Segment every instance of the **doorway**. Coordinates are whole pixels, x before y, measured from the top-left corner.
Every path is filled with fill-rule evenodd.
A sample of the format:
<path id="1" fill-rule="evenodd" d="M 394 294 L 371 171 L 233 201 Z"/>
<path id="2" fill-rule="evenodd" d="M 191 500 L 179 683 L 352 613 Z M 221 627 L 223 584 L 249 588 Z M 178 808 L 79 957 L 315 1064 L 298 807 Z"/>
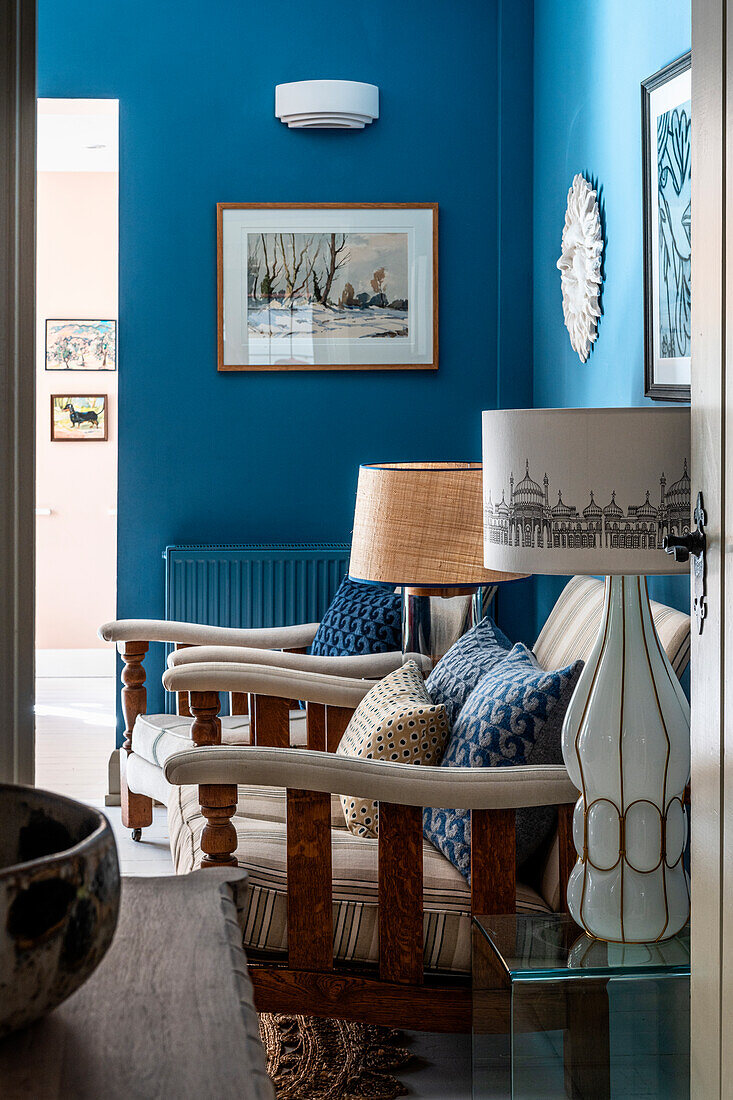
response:
<path id="1" fill-rule="evenodd" d="M 38 101 L 37 178 L 36 405 L 36 784 L 85 801 L 104 799 L 107 763 L 114 749 L 114 650 L 96 637 L 99 624 L 115 617 L 116 602 L 118 218 L 118 100 L 42 99 Z"/>

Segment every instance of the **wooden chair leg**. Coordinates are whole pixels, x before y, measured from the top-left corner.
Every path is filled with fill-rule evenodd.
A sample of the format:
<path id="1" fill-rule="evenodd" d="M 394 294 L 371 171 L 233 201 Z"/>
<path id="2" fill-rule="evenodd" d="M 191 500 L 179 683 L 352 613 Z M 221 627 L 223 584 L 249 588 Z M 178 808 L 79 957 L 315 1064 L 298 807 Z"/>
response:
<path id="1" fill-rule="evenodd" d="M 609 1005 L 606 980 L 585 979 L 579 983 L 570 981 L 564 984 L 567 1003 L 567 1029 L 564 1035 L 565 1088 L 567 1096 L 575 1100 L 611 1100 L 610 1058 Z"/>
<path id="2" fill-rule="evenodd" d="M 120 781 L 121 803 L 121 818 L 123 826 L 132 830 L 132 840 L 140 841 L 142 828 L 149 826 L 153 823 L 153 801 L 150 797 L 133 792 L 129 789 L 126 776 L 126 766 L 129 753 L 123 748 L 120 754 Z"/>
<path id="3" fill-rule="evenodd" d="M 237 861 L 233 854 L 237 846 L 237 833 L 231 820 L 237 809 L 237 785 L 199 785 L 199 801 L 202 813 L 206 820 L 201 839 L 202 854 L 202 867 L 237 866 Z M 191 728 L 191 736 L 197 746 L 217 745 L 221 743 L 221 722 L 218 716 L 220 702 L 218 692 L 191 692 L 189 696 L 189 707 L 194 719 Z"/>
<path id="4" fill-rule="evenodd" d="M 516 813 L 514 809 L 498 810 L 471 810 L 471 901 L 473 914 L 512 914 L 516 912 L 516 858 L 515 853 Z"/>
<path id="5" fill-rule="evenodd" d="M 121 655 L 124 662 L 121 677 L 123 686 L 121 694 L 123 715 L 125 720 L 125 738 L 120 756 L 121 817 L 123 826 L 132 830 L 133 840 L 140 841 L 142 828 L 150 826 L 153 820 L 153 798 L 130 791 L 126 777 L 126 768 L 127 758 L 132 750 L 132 739 L 135 722 L 138 716 L 145 713 L 147 705 L 145 682 L 145 671 L 142 663 L 149 646 L 147 642 L 137 641 L 124 642 L 120 649 Z"/>

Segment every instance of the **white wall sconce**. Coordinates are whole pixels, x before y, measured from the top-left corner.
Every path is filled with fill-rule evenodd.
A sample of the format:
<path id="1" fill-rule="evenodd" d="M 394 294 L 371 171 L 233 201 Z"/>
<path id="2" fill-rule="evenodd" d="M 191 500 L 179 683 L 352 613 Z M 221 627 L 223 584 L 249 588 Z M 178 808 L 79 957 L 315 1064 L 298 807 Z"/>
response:
<path id="1" fill-rule="evenodd" d="M 275 92 L 275 112 L 277 117 L 290 128 L 326 128 L 361 129 L 379 117 L 379 90 L 377 86 L 362 82 L 338 80 L 308 80 L 277 85 Z"/>

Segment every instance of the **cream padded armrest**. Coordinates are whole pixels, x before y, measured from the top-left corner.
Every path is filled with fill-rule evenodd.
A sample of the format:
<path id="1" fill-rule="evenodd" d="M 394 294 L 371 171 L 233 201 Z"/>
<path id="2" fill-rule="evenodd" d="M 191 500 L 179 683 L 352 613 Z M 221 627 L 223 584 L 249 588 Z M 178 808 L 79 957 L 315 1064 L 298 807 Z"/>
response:
<path id="1" fill-rule="evenodd" d="M 239 664 L 228 662 L 207 662 L 170 668 L 163 674 L 163 684 L 167 690 L 176 692 L 199 691 L 213 691 L 257 694 L 289 699 L 296 699 L 354 709 L 373 685 L 373 681 L 342 676 L 334 676 L 265 664 Z"/>
<path id="2" fill-rule="evenodd" d="M 320 624 L 314 623 L 291 626 L 263 628 L 231 628 L 173 621 L 124 619 L 103 624 L 98 631 L 99 637 L 104 641 L 120 643 L 128 641 L 155 641 L 193 645 L 239 646 L 260 649 L 294 649 L 310 646 Z"/>
<path id="3" fill-rule="evenodd" d="M 268 650 L 250 649 L 233 646 L 196 646 L 172 652 L 168 658 L 168 667 L 172 668 L 197 663 L 232 663 L 261 664 L 310 672 L 378 680 L 402 665 L 402 655 L 399 651 L 379 654 L 352 656 L 317 656 Z"/>
<path id="4" fill-rule="evenodd" d="M 287 787 L 373 799 L 403 805 L 474 809 L 502 809 L 573 803 L 578 797 L 563 765 L 522 766 L 503 768 L 446 768 L 342 757 L 332 753 L 301 749 L 283 749 L 245 746 L 233 747 L 212 746 L 173 754 L 165 763 L 165 776 L 171 784 L 236 784 Z"/>

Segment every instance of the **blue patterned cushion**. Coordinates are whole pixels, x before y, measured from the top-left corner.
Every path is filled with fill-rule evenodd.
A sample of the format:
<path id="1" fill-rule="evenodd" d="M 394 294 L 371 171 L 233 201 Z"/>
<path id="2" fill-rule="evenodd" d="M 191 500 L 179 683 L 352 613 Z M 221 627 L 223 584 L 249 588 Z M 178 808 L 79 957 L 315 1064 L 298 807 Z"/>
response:
<path id="1" fill-rule="evenodd" d="M 442 703 L 446 707 L 450 724 L 454 723 L 467 698 L 485 674 L 506 657 L 512 647 L 510 642 L 488 615 L 468 631 L 450 648 L 432 671 L 426 682 L 427 691 L 434 703 Z"/>
<path id="2" fill-rule="evenodd" d="M 441 763 L 442 767 L 491 767 L 561 762 L 561 734 L 562 722 L 582 668 L 581 661 L 556 671 L 541 670 L 529 649 L 518 643 L 506 657 L 483 677 L 467 699 L 454 725 Z M 460 871 L 470 882 L 470 812 L 466 810 L 425 808 L 423 819 L 423 833 Z M 521 865 L 539 848 L 553 827 L 554 815 L 545 808 L 517 810 L 517 863 Z"/>
<path id="3" fill-rule="evenodd" d="M 401 651 L 402 595 L 391 588 L 352 580 L 345 576 L 330 606 L 322 619 L 310 650 L 312 654 L 322 656 L 346 656 Z"/>

